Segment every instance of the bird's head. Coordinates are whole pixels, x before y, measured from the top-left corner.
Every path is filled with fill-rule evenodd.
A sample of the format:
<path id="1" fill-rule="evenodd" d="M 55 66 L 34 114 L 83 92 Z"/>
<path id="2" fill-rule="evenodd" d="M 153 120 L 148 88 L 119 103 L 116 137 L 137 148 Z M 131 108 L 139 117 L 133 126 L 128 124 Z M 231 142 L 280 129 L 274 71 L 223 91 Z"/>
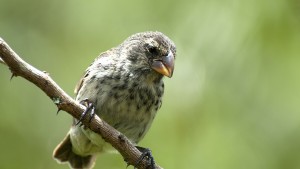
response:
<path id="1" fill-rule="evenodd" d="M 124 42 L 121 46 L 121 51 L 127 58 L 130 62 L 130 66 L 136 70 L 147 73 L 153 73 L 157 75 L 162 76 L 172 77 L 174 69 L 174 62 L 176 54 L 176 48 L 174 44 L 168 37 L 163 34 L 159 32 L 144 32 L 142 33 L 138 33 L 131 36 L 126 40 Z"/>

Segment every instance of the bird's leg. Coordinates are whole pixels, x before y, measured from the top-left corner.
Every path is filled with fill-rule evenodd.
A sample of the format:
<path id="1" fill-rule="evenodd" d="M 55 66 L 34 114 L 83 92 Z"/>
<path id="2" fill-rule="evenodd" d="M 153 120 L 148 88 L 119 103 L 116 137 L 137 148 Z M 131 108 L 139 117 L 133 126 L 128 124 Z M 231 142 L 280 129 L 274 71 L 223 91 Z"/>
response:
<path id="1" fill-rule="evenodd" d="M 86 108 L 84 112 L 82 112 L 81 116 L 76 124 L 77 125 L 82 122 L 82 121 L 88 112 L 90 113 L 89 116 L 90 119 L 89 120 L 90 123 L 95 114 L 95 108 L 93 104 L 90 100 L 86 98 L 86 99 L 80 101 L 80 104 L 84 105 L 85 107 L 86 105 Z"/>
<path id="2" fill-rule="evenodd" d="M 155 165 L 154 156 L 153 158 L 152 153 L 150 149 L 142 147 L 136 146 L 137 149 L 141 152 L 142 152 L 142 154 L 137 161 L 135 165 L 136 166 L 145 158 L 149 159 L 148 160 L 148 165 L 147 169 L 150 165 L 151 169 L 155 169 Z"/>

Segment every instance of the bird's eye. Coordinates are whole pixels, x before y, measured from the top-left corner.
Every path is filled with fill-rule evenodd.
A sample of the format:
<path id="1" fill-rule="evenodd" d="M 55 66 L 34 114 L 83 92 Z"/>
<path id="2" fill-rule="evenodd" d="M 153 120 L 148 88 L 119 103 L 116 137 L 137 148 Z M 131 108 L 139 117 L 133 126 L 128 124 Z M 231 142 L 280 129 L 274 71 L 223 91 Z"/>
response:
<path id="1" fill-rule="evenodd" d="M 158 48 L 153 46 L 152 46 L 148 48 L 149 53 L 153 54 L 154 55 L 158 55 L 159 51 L 158 53 Z"/>

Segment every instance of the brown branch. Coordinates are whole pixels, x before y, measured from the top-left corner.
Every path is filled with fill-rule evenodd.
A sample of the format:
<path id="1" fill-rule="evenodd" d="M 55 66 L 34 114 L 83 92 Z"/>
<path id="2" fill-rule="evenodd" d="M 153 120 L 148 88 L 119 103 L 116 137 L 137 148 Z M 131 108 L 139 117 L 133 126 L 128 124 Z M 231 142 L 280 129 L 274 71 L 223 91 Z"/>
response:
<path id="1" fill-rule="evenodd" d="M 38 87 L 55 103 L 59 110 L 63 110 L 67 112 L 75 118 L 79 119 L 82 113 L 85 109 L 85 107 L 77 102 L 64 92 L 50 77 L 47 73 L 39 70 L 27 63 L 18 56 L 1 37 L 0 39 L 0 62 L 8 66 L 12 73 L 12 77 L 15 76 L 20 76 L 26 79 L 34 84 Z M 89 118 L 85 118 L 82 122 L 84 125 L 89 127 L 93 131 L 101 135 L 103 139 L 111 144 L 114 148 L 120 152 L 126 162 L 131 165 L 135 165 L 142 153 L 122 134 L 108 124 L 100 119 L 96 114 L 93 119 L 89 123 Z M 145 158 L 137 167 L 140 169 L 145 169 L 147 166 L 147 162 Z M 160 169 L 162 168 L 156 164 L 155 169 Z"/>

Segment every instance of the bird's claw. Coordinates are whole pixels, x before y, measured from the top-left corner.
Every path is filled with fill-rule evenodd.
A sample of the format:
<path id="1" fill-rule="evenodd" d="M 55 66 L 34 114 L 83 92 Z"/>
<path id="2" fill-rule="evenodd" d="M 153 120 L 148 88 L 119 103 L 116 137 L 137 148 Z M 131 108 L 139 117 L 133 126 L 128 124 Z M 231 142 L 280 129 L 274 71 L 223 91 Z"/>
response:
<path id="1" fill-rule="evenodd" d="M 86 106 L 86 108 L 84 112 L 82 112 L 81 116 L 76 124 L 77 125 L 79 125 L 87 114 L 88 112 L 90 113 L 89 116 L 89 121 L 90 123 L 95 114 L 95 108 L 92 102 L 88 99 L 83 99 L 85 100 L 81 100 L 80 103 L 81 104 L 85 106 Z"/>
<path id="2" fill-rule="evenodd" d="M 137 149 L 141 152 L 142 152 L 142 154 L 137 161 L 135 165 L 136 166 L 137 166 L 141 163 L 144 158 L 147 158 L 148 162 L 148 164 L 147 168 L 155 169 L 155 163 L 154 158 L 150 149 L 142 147 L 136 146 Z M 135 166 L 134 169 L 136 169 Z"/>

